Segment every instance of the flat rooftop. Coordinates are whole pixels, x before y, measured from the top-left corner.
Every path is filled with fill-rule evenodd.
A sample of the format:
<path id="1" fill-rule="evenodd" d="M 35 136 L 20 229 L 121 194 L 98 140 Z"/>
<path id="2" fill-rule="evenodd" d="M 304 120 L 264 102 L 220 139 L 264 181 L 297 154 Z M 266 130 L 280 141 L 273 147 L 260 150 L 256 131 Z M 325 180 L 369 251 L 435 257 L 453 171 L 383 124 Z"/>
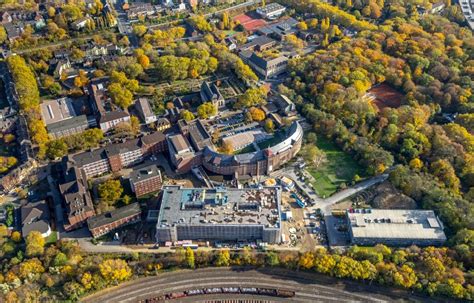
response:
<path id="1" fill-rule="evenodd" d="M 46 125 L 58 122 L 71 118 L 76 115 L 72 102 L 71 98 L 61 98 L 54 100 L 48 100 L 44 101 L 40 104 L 42 117 Z"/>
<path id="2" fill-rule="evenodd" d="M 233 225 L 237 224 L 242 225 L 262 225 L 266 227 L 279 227 L 281 223 L 280 220 L 280 211 L 281 191 L 280 187 L 266 187 L 259 189 L 238 189 L 218 188 L 214 189 L 204 188 L 185 188 L 178 186 L 165 186 L 163 189 L 163 194 L 157 226 L 166 227 L 177 225 L 201 225 L 226 224 Z"/>
<path id="3" fill-rule="evenodd" d="M 427 210 L 404 210 L 382 209 L 356 209 L 347 212 L 349 227 L 352 231 L 353 238 L 412 239 L 423 239 L 446 240 L 442 223 L 437 217 L 433 211 Z"/>
<path id="4" fill-rule="evenodd" d="M 161 179 L 161 174 L 159 170 L 156 165 L 150 165 L 145 167 L 136 169 L 131 172 L 129 176 L 130 180 L 131 183 L 135 183 L 150 179 L 159 176 Z"/>

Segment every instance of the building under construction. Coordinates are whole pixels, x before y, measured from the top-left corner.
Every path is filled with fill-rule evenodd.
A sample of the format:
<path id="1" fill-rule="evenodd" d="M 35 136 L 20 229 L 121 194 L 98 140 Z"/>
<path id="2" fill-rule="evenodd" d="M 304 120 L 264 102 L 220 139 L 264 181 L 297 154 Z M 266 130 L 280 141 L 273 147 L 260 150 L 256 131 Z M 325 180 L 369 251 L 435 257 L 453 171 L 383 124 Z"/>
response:
<path id="1" fill-rule="evenodd" d="M 179 186 L 164 186 L 156 230 L 156 242 L 163 243 L 169 241 L 191 240 L 212 241 L 230 241 L 234 242 L 259 240 L 269 243 L 279 243 L 281 238 L 281 187 L 266 187 L 259 189 L 252 188 L 242 189 L 217 188 L 213 189 L 201 188 L 183 188 Z"/>

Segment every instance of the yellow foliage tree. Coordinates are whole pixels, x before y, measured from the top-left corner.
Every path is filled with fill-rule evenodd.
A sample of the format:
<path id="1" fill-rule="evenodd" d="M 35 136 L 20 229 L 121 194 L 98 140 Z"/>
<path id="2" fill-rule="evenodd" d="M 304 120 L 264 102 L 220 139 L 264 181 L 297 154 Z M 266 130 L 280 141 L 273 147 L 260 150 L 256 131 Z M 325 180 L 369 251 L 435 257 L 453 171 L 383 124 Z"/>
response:
<path id="1" fill-rule="evenodd" d="M 27 256 L 31 256 L 42 255 L 44 251 L 45 240 L 42 236 L 40 232 L 36 231 L 31 231 L 26 238 L 26 254 Z"/>
<path id="2" fill-rule="evenodd" d="M 99 269 L 101 274 L 105 280 L 109 282 L 116 283 L 129 279 L 132 275 L 132 270 L 124 260 L 118 259 L 109 259 L 99 264 Z"/>

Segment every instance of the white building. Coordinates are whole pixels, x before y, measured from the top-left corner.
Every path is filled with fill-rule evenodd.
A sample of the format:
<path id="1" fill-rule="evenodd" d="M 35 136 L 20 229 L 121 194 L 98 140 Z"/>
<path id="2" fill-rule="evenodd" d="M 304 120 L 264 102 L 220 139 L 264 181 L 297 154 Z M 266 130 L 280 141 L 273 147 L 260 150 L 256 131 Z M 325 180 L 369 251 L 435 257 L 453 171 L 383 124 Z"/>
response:
<path id="1" fill-rule="evenodd" d="M 275 19 L 282 15 L 286 10 L 286 7 L 285 7 L 278 3 L 271 3 L 267 5 L 266 6 L 257 8 L 256 12 L 263 18 L 270 19 Z"/>
<path id="2" fill-rule="evenodd" d="M 444 231 L 444 227 L 442 223 L 432 210 L 427 210 L 369 209 L 353 209 L 346 213 L 350 238 L 353 245 L 360 245 L 365 246 L 369 245 L 384 244 L 390 246 L 408 246 L 415 245 L 422 246 L 441 245 L 447 240 Z"/>
<path id="3" fill-rule="evenodd" d="M 139 98 L 135 103 L 135 108 L 143 122 L 147 125 L 157 121 L 157 117 L 153 112 L 150 105 L 148 100 L 145 98 Z"/>

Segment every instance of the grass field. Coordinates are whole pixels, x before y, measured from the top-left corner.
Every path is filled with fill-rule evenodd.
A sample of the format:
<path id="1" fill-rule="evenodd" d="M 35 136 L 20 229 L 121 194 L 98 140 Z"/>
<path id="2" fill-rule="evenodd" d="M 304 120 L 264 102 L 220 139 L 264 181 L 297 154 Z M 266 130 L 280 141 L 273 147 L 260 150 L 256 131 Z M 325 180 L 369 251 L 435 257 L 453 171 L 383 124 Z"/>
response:
<path id="1" fill-rule="evenodd" d="M 327 157 L 327 162 L 323 164 L 317 169 L 311 167 L 307 167 L 307 171 L 317 180 L 313 185 L 319 196 L 323 197 L 327 197 L 336 192 L 341 183 L 350 184 L 357 173 L 361 178 L 365 176 L 364 170 L 349 155 L 345 153 L 329 140 L 319 135 L 316 143 L 317 147 L 325 152 Z"/>
<path id="2" fill-rule="evenodd" d="M 46 244 L 52 244 L 56 243 L 57 239 L 58 241 L 58 236 L 56 231 L 52 231 L 52 232 L 45 240 Z"/>
<path id="3" fill-rule="evenodd" d="M 234 151 L 234 155 L 236 155 L 248 153 L 254 152 L 256 151 L 252 144 L 247 146 L 246 147 L 235 152 Z"/>

